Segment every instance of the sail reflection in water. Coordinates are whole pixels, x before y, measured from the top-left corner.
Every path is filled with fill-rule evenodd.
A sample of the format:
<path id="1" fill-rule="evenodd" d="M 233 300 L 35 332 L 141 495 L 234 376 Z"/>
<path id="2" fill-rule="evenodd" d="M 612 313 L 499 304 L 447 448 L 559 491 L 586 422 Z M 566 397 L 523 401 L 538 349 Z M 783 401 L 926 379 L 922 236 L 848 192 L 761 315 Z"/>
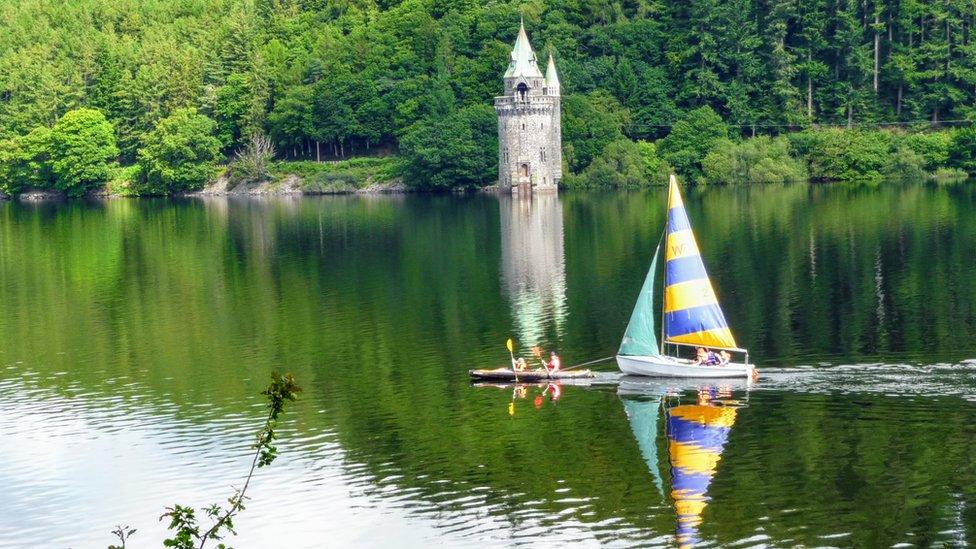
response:
<path id="1" fill-rule="evenodd" d="M 630 381 L 624 377 L 618 390 L 639 449 L 651 473 L 655 485 L 663 496 L 663 481 L 658 462 L 658 422 L 663 408 L 671 476 L 671 495 L 676 513 L 676 540 L 680 547 L 693 547 L 700 542 L 699 528 L 702 523 L 702 514 L 709 501 L 708 489 L 717 472 L 720 460 L 736 418 L 738 401 L 731 400 L 731 387 L 725 386 L 718 389 L 707 387 L 699 388 L 695 404 L 671 404 L 677 392 L 659 382 Z"/>
<path id="2" fill-rule="evenodd" d="M 677 541 L 681 547 L 693 546 L 699 542 L 698 528 L 702 521 L 701 515 L 708 502 L 707 490 L 713 478 L 738 411 L 733 407 L 715 406 L 709 402 L 713 392 L 707 388 L 699 391 L 699 402 L 694 405 L 680 405 L 667 410 L 667 431 L 669 454 L 672 472 L 672 495 L 677 516 Z"/>
<path id="3" fill-rule="evenodd" d="M 542 342 L 553 327 L 557 338 L 562 336 L 567 310 L 562 208 L 557 194 L 540 194 L 525 196 L 500 196 L 500 214 L 502 269 L 503 284 L 511 302 L 518 337 L 521 343 L 531 345 Z"/>

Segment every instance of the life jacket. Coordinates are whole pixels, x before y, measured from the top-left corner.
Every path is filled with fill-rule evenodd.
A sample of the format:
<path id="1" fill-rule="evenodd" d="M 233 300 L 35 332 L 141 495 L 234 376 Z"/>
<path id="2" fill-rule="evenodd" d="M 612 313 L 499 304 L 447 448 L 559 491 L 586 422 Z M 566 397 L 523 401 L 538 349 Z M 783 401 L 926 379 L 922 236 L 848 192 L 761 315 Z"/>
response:
<path id="1" fill-rule="evenodd" d="M 561 366 L 561 361 L 558 355 L 554 355 L 550 363 L 550 369 L 554 372 L 559 370 Z"/>

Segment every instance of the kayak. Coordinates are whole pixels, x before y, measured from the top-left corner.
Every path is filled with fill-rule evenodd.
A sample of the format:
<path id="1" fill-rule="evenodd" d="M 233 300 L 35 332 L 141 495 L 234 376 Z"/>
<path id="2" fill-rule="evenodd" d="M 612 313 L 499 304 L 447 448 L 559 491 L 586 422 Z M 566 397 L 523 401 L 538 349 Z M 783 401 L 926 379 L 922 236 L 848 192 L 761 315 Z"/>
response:
<path id="1" fill-rule="evenodd" d="M 548 372 L 544 369 L 528 370 L 516 372 L 507 368 L 497 368 L 495 369 L 482 369 L 470 370 L 469 374 L 473 379 L 484 380 L 536 381 L 554 379 L 575 379 L 594 378 L 593 372 L 589 370 L 566 371 Z"/>

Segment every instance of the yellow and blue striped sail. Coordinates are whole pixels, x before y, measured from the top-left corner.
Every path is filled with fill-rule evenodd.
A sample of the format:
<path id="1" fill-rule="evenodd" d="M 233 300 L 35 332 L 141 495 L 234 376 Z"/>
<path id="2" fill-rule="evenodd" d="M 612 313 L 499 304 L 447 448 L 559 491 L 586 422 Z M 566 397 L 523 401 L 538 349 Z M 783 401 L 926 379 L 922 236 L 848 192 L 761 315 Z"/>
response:
<path id="1" fill-rule="evenodd" d="M 671 495 L 674 502 L 677 518 L 676 536 L 679 547 L 693 547 L 700 542 L 698 530 L 702 522 L 702 513 L 709 502 L 708 489 L 715 474 L 730 432 L 736 418 L 736 409 L 698 404 L 677 406 L 668 410 L 667 425 L 667 434 L 669 446 L 669 459 L 672 471 L 672 486 Z"/>
<path id="2" fill-rule="evenodd" d="M 663 324 L 665 341 L 714 348 L 735 349 L 737 345 L 727 323 L 705 269 L 676 181 L 672 178 L 670 185 L 665 255 L 666 263 L 665 271 L 664 314 Z"/>

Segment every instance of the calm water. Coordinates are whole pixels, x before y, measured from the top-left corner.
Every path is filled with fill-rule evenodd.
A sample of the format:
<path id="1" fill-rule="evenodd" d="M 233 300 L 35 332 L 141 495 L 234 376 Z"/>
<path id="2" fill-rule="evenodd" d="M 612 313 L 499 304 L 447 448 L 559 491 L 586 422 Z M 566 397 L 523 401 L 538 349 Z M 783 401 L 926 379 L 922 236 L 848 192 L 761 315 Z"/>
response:
<path id="1" fill-rule="evenodd" d="M 105 547 L 119 522 L 138 528 L 135 546 L 158 546 L 164 532 L 157 516 L 173 502 L 201 507 L 226 498 L 248 467 L 248 445 L 263 416 L 259 393 L 272 369 L 292 370 L 306 391 L 282 426 L 282 458 L 255 478 L 251 503 L 238 522 L 237 547 L 550 545 L 554 544 L 672 546 L 682 541 L 713 545 L 920 545 L 976 541 L 976 187 L 895 186 L 718 188 L 686 194 L 686 203 L 730 326 L 764 372 L 759 385 L 621 382 L 610 362 L 590 387 L 528 388 L 471 387 L 466 369 L 503 363 L 505 338 L 561 350 L 566 365 L 613 354 L 663 226 L 665 193 L 567 194 L 522 202 L 492 197 L 353 197 L 255 200 L 117 201 L 90 204 L 0 205 L 0 547 Z M 691 436 L 681 421 L 699 425 Z"/>

